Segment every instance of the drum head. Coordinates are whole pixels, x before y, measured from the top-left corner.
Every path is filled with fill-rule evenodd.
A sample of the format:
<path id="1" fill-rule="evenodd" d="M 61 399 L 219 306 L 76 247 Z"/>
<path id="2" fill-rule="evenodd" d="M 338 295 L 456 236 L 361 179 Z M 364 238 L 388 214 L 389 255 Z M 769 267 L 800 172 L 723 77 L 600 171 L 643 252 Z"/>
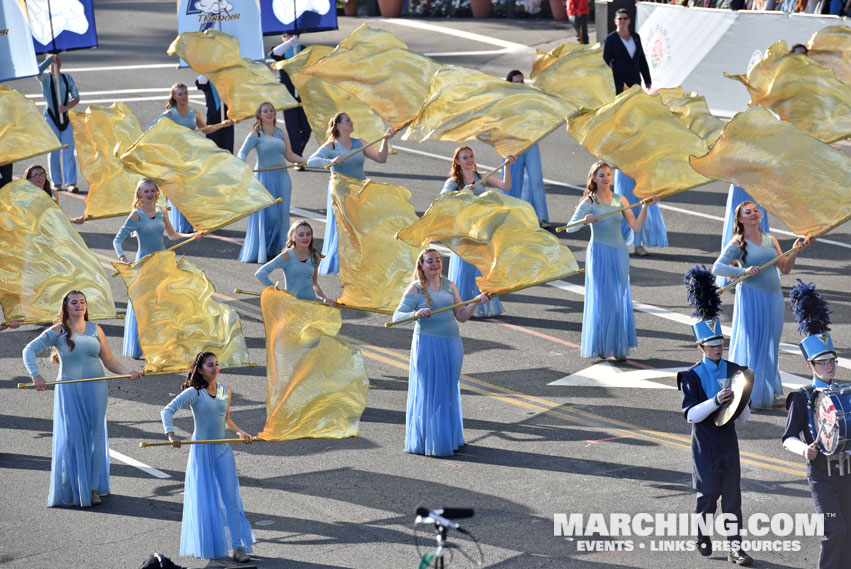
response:
<path id="1" fill-rule="evenodd" d="M 840 418 L 834 403 L 833 399 L 828 392 L 819 390 L 813 393 L 813 402 L 812 407 L 813 423 L 810 427 L 812 436 L 824 454 L 829 455 L 833 454 L 837 449 L 840 439 L 838 431 L 838 427 Z"/>
<path id="2" fill-rule="evenodd" d="M 754 378 L 754 374 L 752 370 L 748 368 L 740 371 L 733 375 L 730 386 L 733 392 L 733 399 L 728 403 L 721 407 L 715 419 L 716 426 L 722 426 L 737 418 L 748 404 L 753 387 Z"/>

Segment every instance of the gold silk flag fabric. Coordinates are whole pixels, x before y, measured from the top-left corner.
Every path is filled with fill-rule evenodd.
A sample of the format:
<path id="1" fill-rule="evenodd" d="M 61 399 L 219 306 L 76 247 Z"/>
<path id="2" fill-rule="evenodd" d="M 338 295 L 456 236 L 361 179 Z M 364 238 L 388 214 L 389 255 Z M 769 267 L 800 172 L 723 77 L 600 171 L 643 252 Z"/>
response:
<path id="1" fill-rule="evenodd" d="M 34 102 L 16 90 L 0 85 L 0 134 L 0 165 L 12 163 L 57 150 L 63 146 L 44 119 L 43 113 L 39 111 Z"/>
<path id="2" fill-rule="evenodd" d="M 681 87 L 660 89 L 656 92 L 668 108 L 681 123 L 704 140 L 711 147 L 720 135 L 725 123 L 711 114 L 705 99 L 693 92 L 685 93 Z"/>
<path id="3" fill-rule="evenodd" d="M 124 168 L 155 180 L 161 190 L 187 219 L 197 231 L 208 233 L 225 226 L 240 218 L 273 204 L 275 200 L 256 178 L 247 164 L 229 152 L 218 148 L 213 141 L 169 120 L 159 120 L 138 139 L 120 158 Z"/>
<path id="4" fill-rule="evenodd" d="M 813 35 L 807 43 L 808 55 L 818 63 L 833 70 L 839 80 L 847 85 L 851 85 L 851 27 L 843 25 L 835 25 L 826 27 Z"/>
<path id="5" fill-rule="evenodd" d="M 435 140 L 465 142 L 474 138 L 494 147 L 501 156 L 518 155 L 562 124 L 565 117 L 574 110 L 568 104 L 553 96 L 523 84 L 513 83 L 467 68 L 445 65 L 436 73 L 430 85 L 425 101 L 402 138 L 415 141 Z"/>
<path id="6" fill-rule="evenodd" d="M 265 63 L 239 57 L 239 40 L 226 33 L 211 29 L 204 32 L 187 32 L 180 34 L 172 43 L 166 52 L 170 55 L 176 55 L 188 63 L 195 72 L 207 76 L 216 88 L 222 101 L 228 106 L 228 118 L 238 121 L 254 117 L 257 109 L 262 102 L 271 102 L 278 111 L 296 107 L 298 103 Z"/>
<path id="7" fill-rule="evenodd" d="M 496 294 L 561 278 L 578 272 L 579 268 L 573 255 L 554 235 L 540 228 L 536 212 L 529 203 L 498 191 L 488 191 L 479 196 L 466 189 L 439 195 L 420 219 L 397 233 L 397 238 L 421 250 L 433 241 L 439 241 L 480 270 L 482 276 L 476 278 L 480 291 Z"/>
<path id="8" fill-rule="evenodd" d="M 86 296 L 90 319 L 116 318 L 115 305 L 107 277 L 100 263 L 70 223 L 66 215 L 45 192 L 24 178 L 0 187 L 0 302 L 5 320 L 19 319 L 31 322 L 52 322 L 60 309 L 63 296 L 71 289 L 82 290 Z"/>
<path id="9" fill-rule="evenodd" d="M 404 187 L 354 179 L 335 173 L 332 177 L 331 195 L 337 225 L 340 268 L 339 277 L 344 290 L 338 302 L 351 306 L 369 308 L 392 314 L 405 290 L 410 285 L 419 250 L 394 238 L 396 232 L 418 220 L 410 200 L 411 192 Z"/>
<path id="10" fill-rule="evenodd" d="M 705 141 L 682 124 L 665 105 L 659 97 L 648 95 L 638 86 L 633 86 L 619 95 L 611 102 L 598 109 L 581 113 L 568 120 L 568 130 L 592 155 L 608 161 L 635 180 L 635 195 L 641 199 L 656 195 L 662 197 L 672 195 L 711 181 L 694 171 L 688 163 L 689 155 L 701 155 L 707 151 L 707 145 Z"/>
<path id="11" fill-rule="evenodd" d="M 260 297 L 266 336 L 267 370 L 267 419 L 264 429 L 257 437 L 263 440 L 279 441 L 306 438 L 339 438 L 357 436 L 360 418 L 365 409 L 369 385 L 362 354 L 358 348 L 336 337 L 342 323 L 340 310 L 317 302 L 301 300 L 285 291 L 266 286 Z"/>
<path id="12" fill-rule="evenodd" d="M 127 285 L 128 298 L 132 302 L 138 326 L 139 342 L 146 361 L 145 372 L 188 371 L 196 354 L 204 350 L 215 352 L 222 368 L 244 367 L 251 365 L 239 317 L 233 309 L 214 300 L 215 289 L 203 271 L 182 257 L 178 259 L 173 251 L 160 251 L 150 254 L 134 264 L 112 263 Z"/>
<path id="13" fill-rule="evenodd" d="M 372 108 L 387 122 L 399 129 L 412 120 L 425 96 L 432 77 L 439 67 L 435 61 L 409 49 L 407 45 L 391 33 L 363 24 L 348 36 L 329 54 L 304 68 L 304 72 L 325 80 L 350 93 Z"/>
<path id="14" fill-rule="evenodd" d="M 851 159 L 845 153 L 817 140 L 789 123 L 777 119 L 762 107 L 754 107 L 736 115 L 726 126 L 719 140 L 707 155 L 691 159 L 693 167 L 705 175 L 740 186 L 758 203 L 784 222 L 791 231 L 798 235 L 821 235 L 851 218 Z"/>
<path id="15" fill-rule="evenodd" d="M 108 107 L 91 105 L 83 112 L 72 110 L 68 112 L 73 131 L 74 140 L 79 160 L 81 172 L 90 185 L 85 201 L 85 215 L 88 220 L 126 215 L 131 212 L 137 184 L 142 176 L 125 170 L 118 157 L 143 134 L 138 119 L 125 103 L 117 102 Z"/>
<path id="16" fill-rule="evenodd" d="M 273 67 L 286 71 L 301 98 L 303 108 L 318 145 L 324 144 L 329 120 L 339 112 L 345 112 L 351 119 L 355 127 L 355 135 L 370 142 L 383 136 L 386 130 L 385 123 L 375 111 L 354 95 L 335 85 L 316 76 L 305 73 L 301 70 L 334 50 L 328 46 L 314 45 L 303 50 L 293 58 L 275 63 Z"/>
<path id="17" fill-rule="evenodd" d="M 746 76 L 724 74 L 729 78 L 740 81 L 748 90 L 751 97 L 750 106 L 762 106 L 775 112 L 783 119 L 791 123 L 808 134 L 829 143 L 851 136 L 851 87 L 840 81 L 832 70 L 801 54 L 789 53 L 785 41 L 778 41 L 771 45 L 762 60 L 752 67 Z"/>
<path id="18" fill-rule="evenodd" d="M 596 108 L 612 100 L 616 95 L 611 68 L 605 62 L 602 55 L 603 50 L 599 43 L 590 46 L 578 44 L 566 43 L 547 53 L 538 51 L 538 55 L 533 64 L 530 78 L 533 86 L 568 103 L 575 110 L 584 107 L 590 109 Z"/>

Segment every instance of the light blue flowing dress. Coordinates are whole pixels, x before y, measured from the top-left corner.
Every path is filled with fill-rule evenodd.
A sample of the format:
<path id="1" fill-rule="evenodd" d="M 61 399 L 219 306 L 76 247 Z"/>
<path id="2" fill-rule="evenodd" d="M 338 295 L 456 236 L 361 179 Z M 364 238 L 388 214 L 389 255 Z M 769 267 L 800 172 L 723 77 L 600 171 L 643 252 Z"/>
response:
<path id="1" fill-rule="evenodd" d="M 735 226 L 735 221 L 734 216 L 736 208 L 743 202 L 748 201 L 755 203 L 761 214 L 759 227 L 762 232 L 766 233 L 770 232 L 768 216 L 767 211 L 753 200 L 745 190 L 735 185 L 731 184 L 728 192 L 720 250 L 723 251 L 732 239 Z M 729 278 L 718 276 L 716 279 L 716 283 L 719 288 L 726 286 L 729 282 Z"/>
<path id="2" fill-rule="evenodd" d="M 320 261 L 319 270 L 320 275 L 337 274 L 339 270 L 338 251 L 338 236 L 331 196 L 331 184 L 329 180 L 328 193 L 326 207 L 326 219 L 322 253 L 325 257 Z M 352 138 L 352 148 L 348 149 L 337 143 L 333 143 L 333 149 L 327 144 L 321 146 L 307 161 L 308 166 L 315 167 L 324 167 L 332 164 L 336 157 L 342 157 L 364 146 L 358 138 Z M 363 151 L 345 160 L 343 164 L 330 166 L 331 173 L 339 173 L 348 177 L 360 180 L 365 180 L 364 165 L 365 155 Z"/>
<path id="3" fill-rule="evenodd" d="M 460 375 L 463 359 L 463 348 L 457 323 L 453 311 L 446 311 L 416 321 L 411 347 L 406 420 L 405 453 L 435 456 L 451 456 L 464 442 L 460 387 Z M 405 294 L 393 316 L 394 320 L 413 316 L 415 312 L 430 305 L 416 284 L 418 294 Z M 451 281 L 441 278 L 439 290 L 427 290 L 432 300 L 430 308 L 434 310 L 454 304 L 454 294 Z"/>
<path id="4" fill-rule="evenodd" d="M 246 553 L 251 553 L 255 538 L 244 512 L 234 455 L 229 443 L 191 445 L 186 471 L 185 479 L 180 552 L 182 556 L 192 556 L 205 559 L 213 559 L 227 556 L 229 544 L 233 550 L 241 546 Z M 161 411 L 162 422 L 166 433 L 174 432 L 172 417 L 176 411 L 188 405 L 192 411 L 194 419 L 194 431 L 190 440 L 226 439 L 225 420 L 231 395 L 226 386 L 219 382 L 215 398 L 204 389 L 199 391 L 191 387 L 184 390 Z"/>
<path id="5" fill-rule="evenodd" d="M 629 273 L 629 254 L 620 229 L 620 215 L 611 215 L 591 224 L 591 238 L 586 250 L 585 269 L 585 297 L 581 341 L 581 358 L 610 357 L 622 358 L 628 356 L 631 349 L 637 347 L 637 336 L 633 312 Z M 577 208 L 569 223 L 579 222 L 589 213 L 597 217 L 609 211 L 622 207 L 622 197 L 615 194 L 612 198 L 611 205 L 607 206 L 596 200 L 590 204 L 583 200 Z M 578 226 L 567 231 L 574 232 L 582 227 Z"/>
<path id="6" fill-rule="evenodd" d="M 648 205 L 645 222 L 640 232 L 635 232 L 621 215 L 621 229 L 626 246 L 668 247 L 668 240 L 666 227 L 659 204 Z M 613 190 L 615 194 L 624 196 L 632 205 L 640 201 L 634 194 L 635 180 L 615 168 L 614 175 Z"/>
<path id="7" fill-rule="evenodd" d="M 460 297 L 462 301 L 471 300 L 479 295 L 480 291 L 476 282 L 476 277 L 482 276 L 481 272 L 473 265 L 465 261 L 452 251 L 447 274 L 449 280 L 455 283 Z M 488 317 L 500 315 L 505 311 L 498 297 L 491 299 L 488 303 L 476 305 L 473 317 Z M 456 181 L 449 177 L 444 184 L 441 193 L 461 190 Z M 476 187 L 474 191 L 475 195 L 480 195 L 488 190 L 483 183 Z M 474 179 L 478 181 L 481 177 L 477 172 Z"/>
<path id="8" fill-rule="evenodd" d="M 736 292 L 728 360 L 752 369 L 754 373 L 754 384 L 751 396 L 752 408 L 772 408 L 774 396 L 783 393 L 779 367 L 779 346 L 784 320 L 784 303 L 777 266 L 773 265 L 736 285 Z M 743 261 L 743 249 L 736 243 L 729 243 L 714 264 L 713 274 L 734 278 L 745 275 L 742 266 L 760 266 L 777 257 L 777 251 L 773 240 L 769 234 L 761 233 L 761 243 L 747 242 L 747 258 Z M 732 261 L 739 261 L 739 267 L 732 266 Z"/>
<path id="9" fill-rule="evenodd" d="M 152 219 L 140 209 L 135 210 L 140 219 L 136 221 L 129 216 L 113 241 L 114 250 L 119 258 L 124 255 L 123 244 L 126 239 L 131 233 L 135 232 L 138 243 L 138 248 L 135 259 L 136 262 L 151 253 L 164 250 L 165 246 L 163 239 L 165 228 L 163 213 L 159 206 L 155 206 L 156 214 Z M 142 353 L 138 339 L 138 328 L 132 303 L 128 300 L 124 324 L 123 355 L 129 357 L 140 357 Z"/>
<path id="10" fill-rule="evenodd" d="M 53 417 L 53 444 L 48 507 L 77 505 L 86 507 L 91 506 L 91 490 L 107 495 L 110 491 L 108 445 L 106 414 L 108 395 L 107 382 L 97 381 L 55 385 Z M 25 347 L 23 351 L 24 362 L 32 378 L 41 375 L 36 364 L 36 355 L 50 347 L 55 347 L 59 353 L 60 363 L 59 380 L 99 377 L 105 375 L 99 358 L 100 345 L 95 324 L 87 321 L 84 335 L 71 333 L 74 349 L 70 350 L 65 332 L 57 333 L 49 328 Z"/>
<path id="11" fill-rule="evenodd" d="M 197 119 L 196 111 L 190 108 L 189 112 L 185 115 L 181 115 L 176 107 L 171 107 L 161 114 L 160 118 L 165 117 L 170 119 L 179 125 L 184 126 L 194 131 L 197 126 Z M 168 211 L 169 219 L 174 230 L 181 233 L 193 233 L 194 229 L 185 217 L 170 200 L 167 200 L 167 205 L 170 209 Z"/>
<path id="12" fill-rule="evenodd" d="M 282 202 L 268 207 L 249 216 L 245 239 L 239 255 L 239 261 L 249 263 L 264 263 L 282 251 L 285 245 L 290 222 L 289 215 L 292 189 L 290 176 L 286 169 L 258 172 L 256 176 L 273 198 L 282 198 Z M 255 169 L 273 168 L 286 165 L 285 155 L 286 145 L 281 129 L 275 128 L 272 137 L 263 132 L 259 136 L 255 136 L 255 131 L 248 135 L 238 153 L 240 159 L 245 160 L 253 148 L 256 152 L 257 159 Z"/>
<path id="13" fill-rule="evenodd" d="M 285 276 L 285 289 L 299 299 L 308 300 L 317 300 L 313 286 L 313 278 L 315 270 L 315 265 L 312 254 L 304 261 L 300 261 L 292 249 L 287 249 L 288 260 L 284 259 L 282 255 L 277 256 L 257 270 L 255 275 L 264 286 L 275 286 L 268 274 L 277 269 L 281 269 Z"/>
<path id="14" fill-rule="evenodd" d="M 534 143 L 527 151 L 519 155 L 513 163 L 509 166 L 511 174 L 511 187 L 508 194 L 528 202 L 533 206 L 540 222 L 548 221 L 548 213 L 540 152 L 538 145 Z"/>

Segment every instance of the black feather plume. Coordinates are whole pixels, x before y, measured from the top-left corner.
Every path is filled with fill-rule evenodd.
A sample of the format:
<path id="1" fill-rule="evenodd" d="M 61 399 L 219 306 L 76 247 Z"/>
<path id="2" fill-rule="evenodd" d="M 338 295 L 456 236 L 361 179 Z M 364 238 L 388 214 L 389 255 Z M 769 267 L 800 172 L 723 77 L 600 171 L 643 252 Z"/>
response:
<path id="1" fill-rule="evenodd" d="M 704 320 L 715 318 L 721 311 L 721 300 L 715 280 L 715 276 L 704 265 L 694 267 L 687 272 L 684 278 L 689 302 L 693 309 L 692 315 Z"/>
<path id="2" fill-rule="evenodd" d="M 798 330 L 804 336 L 809 336 L 826 332 L 830 330 L 830 311 L 826 302 L 816 290 L 813 283 L 808 284 L 798 279 L 790 294 L 790 307 L 798 324 Z"/>

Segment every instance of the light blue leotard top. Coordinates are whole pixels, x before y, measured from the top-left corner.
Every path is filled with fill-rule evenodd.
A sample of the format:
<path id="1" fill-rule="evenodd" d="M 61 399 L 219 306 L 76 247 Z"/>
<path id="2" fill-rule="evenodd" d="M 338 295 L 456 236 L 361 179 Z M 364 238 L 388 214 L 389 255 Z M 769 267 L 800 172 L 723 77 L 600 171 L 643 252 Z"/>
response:
<path id="1" fill-rule="evenodd" d="M 442 277 L 440 283 L 440 290 L 436 291 L 429 289 L 429 294 L 432 300 L 431 307 L 423 294 L 419 284 L 414 284 L 418 292 L 414 294 L 405 294 L 393 315 L 393 321 L 412 316 L 420 309 L 429 307 L 432 311 L 455 304 L 455 297 L 452 282 Z M 415 329 L 415 334 L 420 334 L 443 337 L 456 337 L 460 335 L 458 325 L 453 311 L 448 310 L 437 314 L 433 314 L 430 318 L 421 318 L 416 320 Z"/>
<path id="2" fill-rule="evenodd" d="M 216 396 L 212 397 L 205 389 L 199 391 L 192 387 L 186 389 L 171 401 L 161 412 L 162 421 L 166 434 L 174 432 L 172 417 L 177 410 L 189 405 L 192 411 L 194 419 L 194 429 L 192 440 L 226 439 L 226 417 L 229 401 L 229 393 L 225 385 L 218 382 Z"/>
<path id="3" fill-rule="evenodd" d="M 621 232 L 621 225 L 622 215 L 611 215 L 590 224 L 591 230 L 591 240 L 595 242 L 618 248 L 627 248 Z M 598 217 L 603 214 L 623 206 L 622 197 L 613 193 L 611 205 L 607 206 L 596 200 L 589 204 L 585 199 L 581 201 L 569 223 L 581 222 L 588 213 Z M 571 233 L 577 231 L 583 227 L 582 225 L 568 229 Z"/>
<path id="4" fill-rule="evenodd" d="M 713 271 L 715 275 L 738 278 L 744 275 L 744 268 L 731 266 L 735 259 L 742 265 L 743 252 L 740 246 L 734 242 L 730 242 L 725 248 L 714 264 Z M 761 243 L 757 244 L 750 241 L 747 242 L 747 258 L 745 264 L 749 266 L 760 266 L 777 257 L 777 251 L 773 240 L 770 234 L 761 232 Z M 774 265 L 763 270 L 757 275 L 742 281 L 741 285 L 748 286 L 763 290 L 779 293 L 781 289 L 778 268 Z"/>
<path id="5" fill-rule="evenodd" d="M 150 253 L 166 249 L 163 239 L 165 227 L 162 210 L 157 205 L 155 217 L 151 218 L 140 209 L 134 210 L 139 216 L 139 221 L 133 220 L 129 215 L 113 242 L 114 249 L 119 258 L 124 255 L 123 242 L 132 232 L 136 232 L 138 243 L 138 249 L 135 260 L 139 260 Z"/>
<path id="6" fill-rule="evenodd" d="M 282 132 L 279 128 L 275 128 L 272 136 L 266 134 L 265 132 L 261 131 L 260 136 L 255 136 L 255 131 L 248 135 L 238 153 L 240 159 L 245 160 L 253 148 L 256 152 L 256 169 L 277 167 L 286 165 L 284 154 L 286 147 Z"/>
<path id="7" fill-rule="evenodd" d="M 195 130 L 197 126 L 197 117 L 195 109 L 190 108 L 186 116 L 180 114 L 177 107 L 171 107 L 159 116 L 169 118 L 178 124 L 186 127 L 191 130 Z"/>
<path id="8" fill-rule="evenodd" d="M 84 334 L 80 335 L 71 331 L 71 339 L 76 344 L 72 352 L 69 348 L 64 331 L 58 333 L 49 328 L 25 347 L 22 353 L 26 367 L 32 378 L 40 375 L 36 362 L 36 355 L 49 347 L 56 347 L 60 358 L 59 378 L 64 379 L 79 379 L 104 376 L 104 372 L 99 358 L 100 350 L 100 344 L 95 323 L 87 322 Z"/>
<path id="9" fill-rule="evenodd" d="M 445 182 L 441 191 L 441 194 L 450 192 L 463 190 L 466 186 L 461 186 L 452 178 L 448 178 Z M 483 182 L 473 190 L 474 195 L 478 196 L 489 190 Z M 474 183 L 479 181 L 481 177 L 477 171 L 474 175 Z"/>
<path id="10" fill-rule="evenodd" d="M 264 286 L 275 286 L 268 275 L 275 269 L 281 269 L 285 276 L 285 289 L 298 298 L 305 300 L 316 300 L 313 284 L 313 279 L 316 265 L 314 263 L 313 256 L 309 255 L 305 261 L 300 261 L 292 249 L 285 249 L 290 260 L 283 259 L 283 253 L 265 264 L 254 274 Z"/>
<path id="11" fill-rule="evenodd" d="M 323 167 L 332 163 L 335 157 L 343 157 L 355 150 L 363 146 L 359 139 L 352 137 L 352 149 L 347 149 L 338 143 L 334 143 L 334 149 L 330 148 L 328 144 L 322 145 L 307 161 L 308 166 L 315 167 Z M 365 180 L 364 166 L 365 152 L 361 152 L 349 158 L 342 165 L 335 165 L 330 168 L 332 173 L 338 173 L 353 178 L 361 180 Z"/>

